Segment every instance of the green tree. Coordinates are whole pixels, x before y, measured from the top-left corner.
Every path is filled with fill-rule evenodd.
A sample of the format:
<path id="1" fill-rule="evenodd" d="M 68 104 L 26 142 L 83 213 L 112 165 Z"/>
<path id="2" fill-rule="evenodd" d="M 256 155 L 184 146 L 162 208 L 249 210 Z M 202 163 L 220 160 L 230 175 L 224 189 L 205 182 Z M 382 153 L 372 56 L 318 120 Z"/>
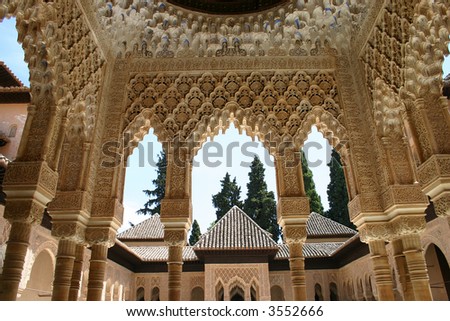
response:
<path id="1" fill-rule="evenodd" d="M 222 188 L 220 192 L 212 196 L 212 201 L 213 205 L 216 209 L 216 213 L 217 221 L 221 218 L 235 205 L 242 208 L 242 202 L 240 199 L 241 188 L 237 185 L 236 178 L 231 181 L 229 173 L 227 172 L 221 183 Z"/>
<path id="2" fill-rule="evenodd" d="M 351 221 L 350 221 L 348 209 L 348 195 L 344 172 L 342 166 L 340 159 L 340 156 L 333 148 L 331 160 L 328 165 L 330 169 L 330 182 L 327 189 L 328 200 L 330 205 L 329 211 L 326 211 L 325 216 L 346 226 L 355 229 L 355 227 Z"/>
<path id="3" fill-rule="evenodd" d="M 311 212 L 315 212 L 323 215 L 323 206 L 321 202 L 321 199 L 316 190 L 315 184 L 313 179 L 313 175 L 308 165 L 306 157 L 302 149 L 302 157 L 301 159 L 303 176 L 305 191 L 306 195 L 310 198 L 310 208 Z"/>
<path id="4" fill-rule="evenodd" d="M 200 227 L 196 219 L 193 223 L 189 240 L 189 244 L 192 246 L 199 240 L 201 236 L 201 232 Z"/>
<path id="5" fill-rule="evenodd" d="M 278 241 L 280 234 L 280 229 L 277 222 L 277 218 L 275 197 L 273 192 L 268 191 L 266 182 L 265 181 L 265 170 L 262 163 L 256 155 L 250 166 L 249 178 L 249 182 L 247 185 L 247 197 L 244 203 L 243 208 L 244 212 L 248 214 L 258 225 L 267 231 L 272 234 L 272 238 L 276 241 Z"/>
<path id="6" fill-rule="evenodd" d="M 157 167 L 157 177 L 152 182 L 156 189 L 150 190 L 143 190 L 144 193 L 149 197 L 148 201 L 144 205 L 144 207 L 140 209 L 136 212 L 137 214 L 150 215 L 159 214 L 161 209 L 161 202 L 164 197 L 165 193 L 166 176 L 167 162 L 165 154 L 163 150 L 158 156 Z"/>

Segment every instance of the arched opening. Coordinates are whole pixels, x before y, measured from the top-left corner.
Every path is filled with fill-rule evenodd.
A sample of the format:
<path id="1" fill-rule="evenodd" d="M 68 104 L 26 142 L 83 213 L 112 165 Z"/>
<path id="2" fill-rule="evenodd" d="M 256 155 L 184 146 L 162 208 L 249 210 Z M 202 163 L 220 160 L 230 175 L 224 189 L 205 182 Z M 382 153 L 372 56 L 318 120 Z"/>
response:
<path id="1" fill-rule="evenodd" d="M 244 301 L 245 299 L 245 293 L 243 289 L 240 286 L 236 285 L 230 289 L 230 301 Z"/>
<path id="2" fill-rule="evenodd" d="M 145 289 L 143 287 L 139 287 L 136 292 L 136 301 L 145 301 Z"/>
<path id="3" fill-rule="evenodd" d="M 271 295 L 271 301 L 285 301 L 284 293 L 283 289 L 279 286 L 277 285 L 273 285 L 275 286 L 272 286 L 270 291 Z"/>
<path id="4" fill-rule="evenodd" d="M 202 287 L 196 287 L 192 289 L 191 294 L 191 301 L 204 301 L 204 291 Z"/>
<path id="5" fill-rule="evenodd" d="M 160 291 L 159 287 L 155 287 L 152 289 L 151 296 L 151 301 L 160 301 Z"/>
<path id="6" fill-rule="evenodd" d="M 224 288 L 221 282 L 219 282 L 216 286 L 216 301 L 224 301 Z"/>
<path id="7" fill-rule="evenodd" d="M 355 229 L 355 227 L 350 220 L 348 209 L 348 203 L 352 196 L 356 195 L 354 179 L 347 144 L 348 139 L 345 128 L 335 119 L 328 113 L 320 109 L 316 109 L 309 113 L 303 126 L 302 139 L 302 152 L 307 162 L 302 164 L 305 192 L 311 200 L 310 205 L 312 212 L 316 212 L 350 228 Z"/>
<path id="8" fill-rule="evenodd" d="M 315 297 L 314 295 L 315 301 L 324 301 L 323 295 L 322 292 L 322 288 L 320 284 L 316 283 L 314 288 L 315 290 Z"/>
<path id="9" fill-rule="evenodd" d="M 123 224 L 119 231 L 120 232 L 144 220 L 149 218 L 150 212 L 137 214 L 142 209 L 155 209 L 156 213 L 156 206 L 146 206 L 150 198 L 155 198 L 155 195 L 147 195 L 144 191 L 153 191 L 158 188 L 157 175 L 157 164 L 163 150 L 161 145 L 154 133 L 152 128 L 144 138 L 134 149 L 132 153 L 127 159 L 123 199 L 124 211 Z"/>
<path id="10" fill-rule="evenodd" d="M 51 253 L 47 250 L 43 250 L 43 251 L 39 253 L 34 262 L 32 268 L 29 281 L 28 280 L 27 286 L 20 298 L 20 300 L 28 301 L 45 300 L 50 300 L 51 298 L 54 266 L 54 259 Z"/>
<path id="11" fill-rule="evenodd" d="M 331 282 L 329 286 L 330 292 L 330 301 L 339 301 L 339 298 L 338 291 L 336 283 L 332 282 Z"/>
<path id="12" fill-rule="evenodd" d="M 449 265 L 445 256 L 442 252 L 439 247 L 432 243 L 427 249 L 425 255 L 430 280 L 430 284 L 432 292 L 433 300 L 438 301 L 448 301 L 450 298 L 450 270 Z"/>
<path id="13" fill-rule="evenodd" d="M 204 143 L 195 156 L 193 161 L 192 180 L 192 192 L 193 218 L 197 220 L 201 228 L 201 232 L 206 232 L 217 220 L 219 216 L 226 213 L 228 209 L 224 210 L 222 214 L 218 214 L 219 208 L 215 207 L 210 195 L 216 195 L 222 191 L 222 183 L 228 173 L 231 181 L 235 180 L 237 186 L 240 190 L 240 207 L 245 211 L 245 205 L 248 195 L 249 174 L 255 156 L 257 156 L 264 169 L 264 181 L 267 187 L 267 193 L 271 193 L 271 197 L 274 201 L 277 200 L 275 170 L 273 159 L 269 154 L 261 142 L 252 140 L 247 134 L 245 130 L 238 130 L 232 121 L 230 125 L 223 134 L 216 135 L 213 140 L 209 139 Z M 246 213 L 255 220 L 258 225 L 267 230 L 273 235 L 280 234 L 278 225 L 276 222 L 276 208 L 274 205 L 273 217 L 275 218 L 270 222 L 266 221 L 262 222 L 252 217 L 252 213 Z M 210 191 L 205 202 L 205 191 Z"/>

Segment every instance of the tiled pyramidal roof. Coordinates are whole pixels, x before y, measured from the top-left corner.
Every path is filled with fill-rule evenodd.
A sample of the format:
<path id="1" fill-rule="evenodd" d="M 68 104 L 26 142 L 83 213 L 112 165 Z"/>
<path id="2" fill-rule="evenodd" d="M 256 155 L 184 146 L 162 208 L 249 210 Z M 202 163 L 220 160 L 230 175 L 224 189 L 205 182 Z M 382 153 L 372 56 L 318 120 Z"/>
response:
<path id="1" fill-rule="evenodd" d="M 145 240 L 164 239 L 164 226 L 161 222 L 159 214 L 155 214 L 148 219 L 118 234 L 117 237 L 120 240 Z"/>
<path id="2" fill-rule="evenodd" d="M 339 223 L 314 212 L 312 212 L 307 222 L 307 233 L 308 237 L 329 236 L 352 236 L 357 233 L 356 231 L 343 225 Z"/>
<path id="3" fill-rule="evenodd" d="M 246 214 L 242 210 L 235 206 L 217 222 L 211 230 L 201 236 L 200 240 L 193 246 L 184 246 L 183 251 L 183 261 L 195 261 L 199 260 L 196 252 L 220 250 L 267 250 L 277 252 L 275 259 L 282 260 L 289 258 L 289 249 L 287 244 L 277 244 L 268 232 L 264 230 Z M 308 236 L 312 238 L 317 237 L 353 237 L 357 232 L 343 225 L 316 213 L 311 213 L 307 226 Z M 120 240 L 126 241 L 137 240 L 162 240 L 164 235 L 164 228 L 159 215 L 155 215 L 116 236 Z M 304 243 L 303 248 L 303 255 L 308 258 L 316 257 L 330 257 L 346 242 L 321 242 L 319 243 Z M 168 258 L 168 246 L 139 246 L 128 248 L 146 262 L 165 262 Z"/>
<path id="4" fill-rule="evenodd" d="M 226 250 L 277 249 L 278 247 L 277 243 L 273 240 L 268 232 L 264 230 L 246 214 L 235 205 L 231 210 L 220 219 L 207 233 L 203 234 L 199 241 L 194 246 L 194 250 L 208 250 L 215 249 Z"/>

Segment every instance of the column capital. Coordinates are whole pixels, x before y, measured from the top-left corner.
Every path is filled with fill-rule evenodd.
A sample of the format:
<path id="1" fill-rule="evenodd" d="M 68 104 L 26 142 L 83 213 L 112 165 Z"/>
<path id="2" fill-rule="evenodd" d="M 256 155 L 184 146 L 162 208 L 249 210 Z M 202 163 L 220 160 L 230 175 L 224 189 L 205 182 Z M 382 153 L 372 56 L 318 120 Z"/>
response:
<path id="1" fill-rule="evenodd" d="M 179 229 L 165 228 L 164 233 L 164 240 L 167 245 L 172 246 L 184 246 L 186 243 L 187 237 L 187 233 L 186 229 L 180 228 Z"/>
<path id="2" fill-rule="evenodd" d="M 95 245 L 104 245 L 108 247 L 108 248 L 113 246 L 115 242 L 116 238 L 116 229 L 109 226 L 88 226 L 85 232 L 85 237 L 86 241 L 90 246 Z"/>
<path id="3" fill-rule="evenodd" d="M 45 209 L 45 205 L 38 201 L 34 199 L 23 199 L 19 200 L 17 199 L 7 200 L 7 205 L 5 208 L 4 218 L 8 220 L 10 223 L 17 222 L 26 223 L 36 225 L 40 224 L 42 220 L 44 213 Z"/>
<path id="4" fill-rule="evenodd" d="M 365 223 L 361 226 L 357 228 L 360 236 L 360 240 L 365 243 L 368 243 L 372 241 L 382 241 L 386 242 L 392 239 L 393 232 L 392 231 L 392 225 L 387 222 L 373 222 L 369 223 Z"/>
<path id="5" fill-rule="evenodd" d="M 71 240 L 78 244 L 85 244 L 85 238 L 86 226 L 82 223 L 78 221 L 52 221 L 52 230 L 51 232 L 52 236 L 62 239 Z"/>
<path id="6" fill-rule="evenodd" d="M 306 223 L 302 225 L 285 225 L 283 228 L 283 234 L 285 241 L 288 245 L 297 244 L 301 244 L 305 243 L 307 236 Z"/>
<path id="7" fill-rule="evenodd" d="M 419 215 L 414 216 L 410 215 L 403 215 L 395 218 L 391 223 L 391 227 L 393 239 L 397 239 L 403 236 L 408 235 L 419 234 L 425 230 L 426 226 L 426 221 L 424 215 L 418 216 Z"/>

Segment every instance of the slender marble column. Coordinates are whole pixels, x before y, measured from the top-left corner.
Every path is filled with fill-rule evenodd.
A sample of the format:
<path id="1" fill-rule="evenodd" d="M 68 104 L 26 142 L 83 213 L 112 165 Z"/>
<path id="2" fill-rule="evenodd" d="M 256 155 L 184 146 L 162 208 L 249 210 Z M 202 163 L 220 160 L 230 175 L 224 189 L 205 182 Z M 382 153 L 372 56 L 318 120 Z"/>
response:
<path id="1" fill-rule="evenodd" d="M 415 300 L 420 301 L 432 301 L 432 296 L 428 273 L 427 269 L 426 262 L 423 252 L 419 234 L 411 234 L 402 236 L 403 248 L 403 252 L 405 256 L 409 272 L 413 290 Z"/>
<path id="2" fill-rule="evenodd" d="M 81 244 L 77 244 L 76 249 L 75 258 L 70 288 L 69 295 L 69 301 L 76 301 L 78 300 L 79 292 L 81 284 L 82 269 L 84 258 L 85 246 Z"/>
<path id="3" fill-rule="evenodd" d="M 11 228 L 4 261 L 3 271 L 0 277 L 0 301 L 15 301 L 17 298 L 18 290 L 22 275 L 25 259 L 29 245 L 32 225 L 33 224 L 21 222 L 12 222 Z"/>
<path id="4" fill-rule="evenodd" d="M 69 298 L 69 293 L 73 271 L 76 249 L 76 243 L 74 240 L 66 239 L 61 239 L 58 244 L 58 250 L 57 254 L 56 263 L 55 273 L 53 285 L 52 300 L 55 301 L 67 301 Z"/>
<path id="5" fill-rule="evenodd" d="M 182 251 L 183 247 L 179 245 L 170 245 L 169 248 L 168 273 L 168 291 L 169 301 L 181 301 L 181 277 L 183 261 L 182 258 Z"/>
<path id="6" fill-rule="evenodd" d="M 293 301 L 307 301 L 306 290 L 305 263 L 304 258 L 302 253 L 302 249 L 303 243 L 298 242 L 289 244 L 290 257 L 289 259 L 291 276 L 291 280 L 293 291 Z"/>
<path id="7" fill-rule="evenodd" d="M 91 257 L 89 271 L 89 276 L 87 298 L 88 301 L 101 301 L 106 271 L 107 258 L 108 246 L 107 244 L 100 243 L 92 245 L 91 251 Z"/>
<path id="8" fill-rule="evenodd" d="M 394 301 L 395 299 L 393 288 L 393 282 L 392 278 L 390 265 L 388 260 L 386 248 L 384 240 L 371 240 L 368 242 L 370 251 L 373 267 L 378 294 L 378 299 L 381 301 Z"/>
<path id="9" fill-rule="evenodd" d="M 406 260 L 405 256 L 403 253 L 403 245 L 401 239 L 397 239 L 391 242 L 393 249 L 394 253 L 394 257 L 400 282 L 402 287 L 403 296 L 405 301 L 410 301 L 414 300 L 414 295 L 410 277 Z"/>

